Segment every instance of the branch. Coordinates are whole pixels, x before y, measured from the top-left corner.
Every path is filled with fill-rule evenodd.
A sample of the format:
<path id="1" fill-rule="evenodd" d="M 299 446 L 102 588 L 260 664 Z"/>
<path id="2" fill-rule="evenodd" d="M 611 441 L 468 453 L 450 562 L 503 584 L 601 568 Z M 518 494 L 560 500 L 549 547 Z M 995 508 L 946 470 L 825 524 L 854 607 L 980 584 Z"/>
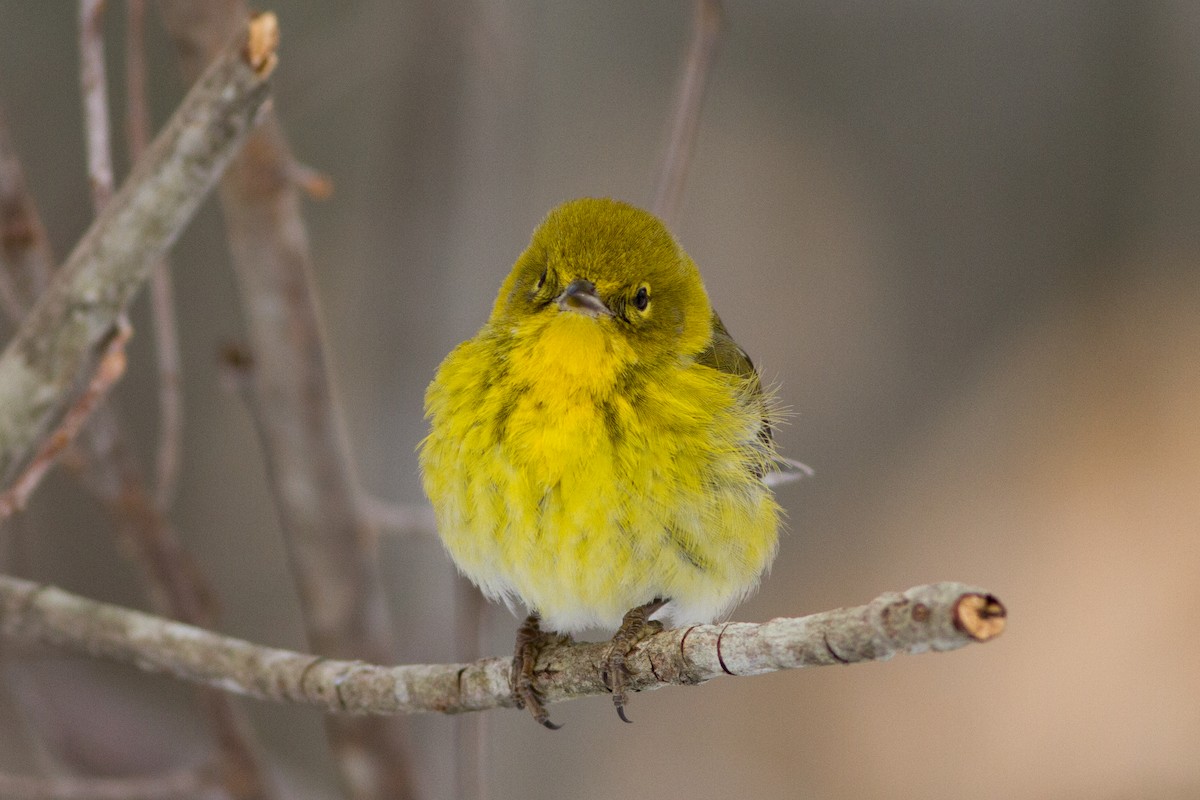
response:
<path id="1" fill-rule="evenodd" d="M 80 52 L 80 75 L 85 127 L 86 161 L 92 191 L 93 207 L 98 215 L 113 195 L 114 174 L 110 141 L 109 105 L 108 101 L 103 28 L 105 0 L 81 0 L 79 4 Z"/>
<path id="2" fill-rule="evenodd" d="M 18 476 L 88 385 L 117 319 L 147 277 L 154 263 L 178 236 L 254 124 L 268 94 L 266 79 L 273 66 L 273 46 L 261 52 L 249 49 L 245 31 L 192 90 L 142 162 L 90 228 L 0 357 L 0 487 L 7 487 Z M 260 15 L 249 26 L 274 28 L 274 16 Z"/>
<path id="3" fill-rule="evenodd" d="M 83 777 L 53 777 L 45 778 L 13 775 L 0 773 L 0 796 L 8 800 L 128 800 L 162 800 L 197 797 L 216 786 L 213 778 L 206 769 L 187 769 L 160 775 L 117 778 Z"/>
<path id="4" fill-rule="evenodd" d="M 72 443 L 91 415 L 92 411 L 124 373 L 126 365 L 125 345 L 133 332 L 123 317 L 119 317 L 109 341 L 103 348 L 103 354 L 87 387 L 63 417 L 58 428 L 45 442 L 26 468 L 14 481 L 9 489 L 0 494 L 0 522 L 23 508 L 43 476 L 55 462 L 61 453 Z"/>
<path id="5" fill-rule="evenodd" d="M 170 509 L 175 497 L 181 461 L 183 427 L 183 409 L 180 348 L 171 272 L 165 257 L 152 268 L 150 280 L 150 301 L 158 369 L 160 418 L 155 470 L 155 501 L 159 511 L 165 513 Z M 145 0 L 127 0 L 125 61 L 126 73 L 126 132 L 130 159 L 135 163 L 141 159 L 149 144 L 150 117 L 147 105 L 145 41 Z"/>
<path id="6" fill-rule="evenodd" d="M 0 576 L 0 632 L 16 638 L 54 644 L 261 699 L 307 704 L 331 712 L 378 714 L 478 711 L 513 705 L 509 684 L 510 659 L 489 658 L 465 664 L 379 666 L 357 661 L 340 661 L 261 646 L 12 577 Z M 644 640 L 628 660 L 630 690 L 648 690 L 670 685 L 694 685 L 723 675 L 750 676 L 788 669 L 886 660 L 899 653 L 944 651 L 995 638 L 1004 630 L 1006 612 L 1001 602 L 985 591 L 956 583 L 938 583 L 882 595 L 866 605 L 762 623 L 727 623 L 666 630 Z M 549 703 L 609 692 L 599 674 L 609 646 L 605 643 L 564 643 L 545 648 L 537 660 L 538 689 Z"/>
<path id="7" fill-rule="evenodd" d="M 31 299 L 40 296 L 48 282 L 52 271 L 52 260 L 46 233 L 32 198 L 27 189 L 25 177 L 19 158 L 0 112 L 0 306 L 13 324 L 18 324 L 27 312 Z"/>

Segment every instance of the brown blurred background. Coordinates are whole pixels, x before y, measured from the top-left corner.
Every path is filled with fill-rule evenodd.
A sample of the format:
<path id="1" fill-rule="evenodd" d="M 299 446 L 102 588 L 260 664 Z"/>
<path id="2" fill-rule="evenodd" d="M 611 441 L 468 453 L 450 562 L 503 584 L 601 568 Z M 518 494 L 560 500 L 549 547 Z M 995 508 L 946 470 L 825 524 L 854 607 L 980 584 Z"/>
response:
<path id="1" fill-rule="evenodd" d="M 602 697 L 553 707 L 565 730 L 551 735 L 514 711 L 486 715 L 485 783 L 491 798 L 732 797 L 895 798 L 1191 798 L 1200 790 L 1200 301 L 1200 5 L 1189 2 L 796 3 L 727 1 L 728 31 L 714 71 L 677 234 L 699 265 L 725 322 L 773 381 L 795 417 L 779 434 L 783 450 L 815 467 L 816 477 L 780 490 L 790 529 L 768 581 L 733 616 L 752 621 L 866 602 L 880 592 L 948 578 L 993 590 L 1010 609 L 1009 631 L 993 644 L 880 664 L 732 680 L 635 696 L 627 727 Z M 423 434 L 421 395 L 441 357 L 482 324 L 499 283 L 545 210 L 574 195 L 605 195 L 650 204 L 692 8 L 687 2 L 279 2 L 283 44 L 274 84 L 278 111 L 299 159 L 334 178 L 335 196 L 306 210 L 330 348 L 358 469 L 371 493 L 404 502 L 421 501 L 414 448 Z M 304 649 L 303 634 L 256 442 L 243 405 L 218 385 L 215 351 L 241 330 L 220 217 L 210 201 L 174 251 L 188 415 L 177 523 L 222 597 L 222 631 L 271 645 Z M 0 0 L 0 101 L 60 259 L 90 222 L 78 85 L 75 3 Z M 53 704 L 89 715 L 110 746 L 136 741 L 134 769 L 188 764 L 199 735 L 186 692 L 171 681 L 81 659 L 45 657 L 36 666 Z M 112 545 L 102 513 L 57 471 L 20 524 L 31 533 L 21 573 L 99 599 L 144 606 L 136 572 Z M 449 661 L 457 577 L 435 539 L 384 538 L 381 559 L 405 661 Z M 332 797 L 337 787 L 317 713 L 253 703 L 251 713 L 285 782 L 300 797 Z M 158 414 L 146 310 L 139 306 L 130 372 L 116 394 L 149 454 Z M 413 718 L 419 784 L 428 798 L 454 797 L 454 718 Z M 150 18 L 153 118 L 160 124 L 183 95 L 174 54 L 154 14 Z M 30 772 L 46 759 L 23 738 L 11 700 L 0 700 L 0 769 Z M 110 3 L 108 46 L 113 101 L 119 116 L 123 3 Z M 495 607 L 486 614 L 487 654 L 508 653 L 516 620 Z M 114 763 L 95 738 L 73 745 Z"/>

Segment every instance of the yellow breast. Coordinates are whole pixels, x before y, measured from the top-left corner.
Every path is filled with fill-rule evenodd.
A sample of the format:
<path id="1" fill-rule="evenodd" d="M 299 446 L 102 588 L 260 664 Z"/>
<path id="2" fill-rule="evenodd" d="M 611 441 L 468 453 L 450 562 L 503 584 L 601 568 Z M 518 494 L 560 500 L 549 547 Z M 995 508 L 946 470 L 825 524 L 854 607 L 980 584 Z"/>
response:
<path id="1" fill-rule="evenodd" d="M 455 350 L 443 364 L 425 399 L 432 430 L 420 449 L 425 489 L 434 506 L 442 539 L 458 567 L 490 596 L 537 610 L 552 630 L 572 631 L 591 626 L 617 627 L 624 611 L 658 597 L 672 599 L 666 613 L 678 623 L 711 621 L 750 591 L 775 552 L 779 511 L 768 489 L 754 475 L 765 457 L 759 433 L 765 408 L 736 378 L 685 359 L 644 376 L 628 346 L 586 317 L 559 314 L 546 327 L 522 336 L 502 336 L 487 330 Z"/>

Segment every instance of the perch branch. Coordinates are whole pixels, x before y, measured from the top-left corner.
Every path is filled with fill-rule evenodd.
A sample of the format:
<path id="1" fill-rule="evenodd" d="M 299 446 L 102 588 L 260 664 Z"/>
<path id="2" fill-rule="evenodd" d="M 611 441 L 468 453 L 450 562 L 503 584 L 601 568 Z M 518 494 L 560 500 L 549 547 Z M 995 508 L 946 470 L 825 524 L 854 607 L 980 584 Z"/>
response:
<path id="1" fill-rule="evenodd" d="M 705 91 L 723 28 L 723 15 L 720 0 L 696 0 L 696 8 L 691 39 L 676 100 L 667 149 L 663 162 L 653 206 L 654 212 L 670 226 L 675 222 L 682 196 L 688 166 L 694 146 Z"/>
<path id="2" fill-rule="evenodd" d="M 7 487 L 19 475 L 87 386 L 117 320 L 148 275 L 154 263 L 175 240 L 257 119 L 268 93 L 266 79 L 275 55 L 251 50 L 244 32 L 195 86 L 138 167 L 82 239 L 0 357 L 0 486 Z M 273 15 L 263 14 L 251 21 L 250 28 L 275 26 Z"/>
<path id="3" fill-rule="evenodd" d="M 379 666 L 357 661 L 344 661 L 264 647 L 128 609 L 83 598 L 56 588 L 0 575 L 0 630 L 7 636 L 57 645 L 262 699 L 308 704 L 332 713 L 379 714 L 435 712 L 456 713 L 513 706 L 509 685 L 510 659 L 488 658 L 465 664 Z M 670 685 L 694 685 L 723 675 L 750 676 L 788 669 L 885 660 L 899 653 L 943 651 L 993 639 L 1005 629 L 1005 608 L 988 592 L 958 583 L 938 583 L 882 595 L 866 605 L 762 623 L 727 623 L 666 630 L 644 640 L 628 660 L 630 690 L 648 690 Z M 539 689 L 547 703 L 608 693 L 600 674 L 609 643 L 571 643 L 547 647 L 539 656 L 536 671 Z"/>

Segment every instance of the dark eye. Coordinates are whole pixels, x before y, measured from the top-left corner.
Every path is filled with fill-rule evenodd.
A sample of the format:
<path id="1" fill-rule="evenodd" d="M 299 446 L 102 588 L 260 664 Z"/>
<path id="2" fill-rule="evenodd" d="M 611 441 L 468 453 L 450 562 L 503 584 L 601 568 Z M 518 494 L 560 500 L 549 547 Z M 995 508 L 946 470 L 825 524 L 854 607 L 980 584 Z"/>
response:
<path id="1" fill-rule="evenodd" d="M 649 295 L 647 287 L 641 286 L 634 298 L 634 306 L 640 311 L 645 311 L 649 304 Z"/>
<path id="2" fill-rule="evenodd" d="M 544 285 L 546 281 L 547 277 L 547 270 L 543 270 L 535 286 L 535 290 L 540 290 Z"/>

